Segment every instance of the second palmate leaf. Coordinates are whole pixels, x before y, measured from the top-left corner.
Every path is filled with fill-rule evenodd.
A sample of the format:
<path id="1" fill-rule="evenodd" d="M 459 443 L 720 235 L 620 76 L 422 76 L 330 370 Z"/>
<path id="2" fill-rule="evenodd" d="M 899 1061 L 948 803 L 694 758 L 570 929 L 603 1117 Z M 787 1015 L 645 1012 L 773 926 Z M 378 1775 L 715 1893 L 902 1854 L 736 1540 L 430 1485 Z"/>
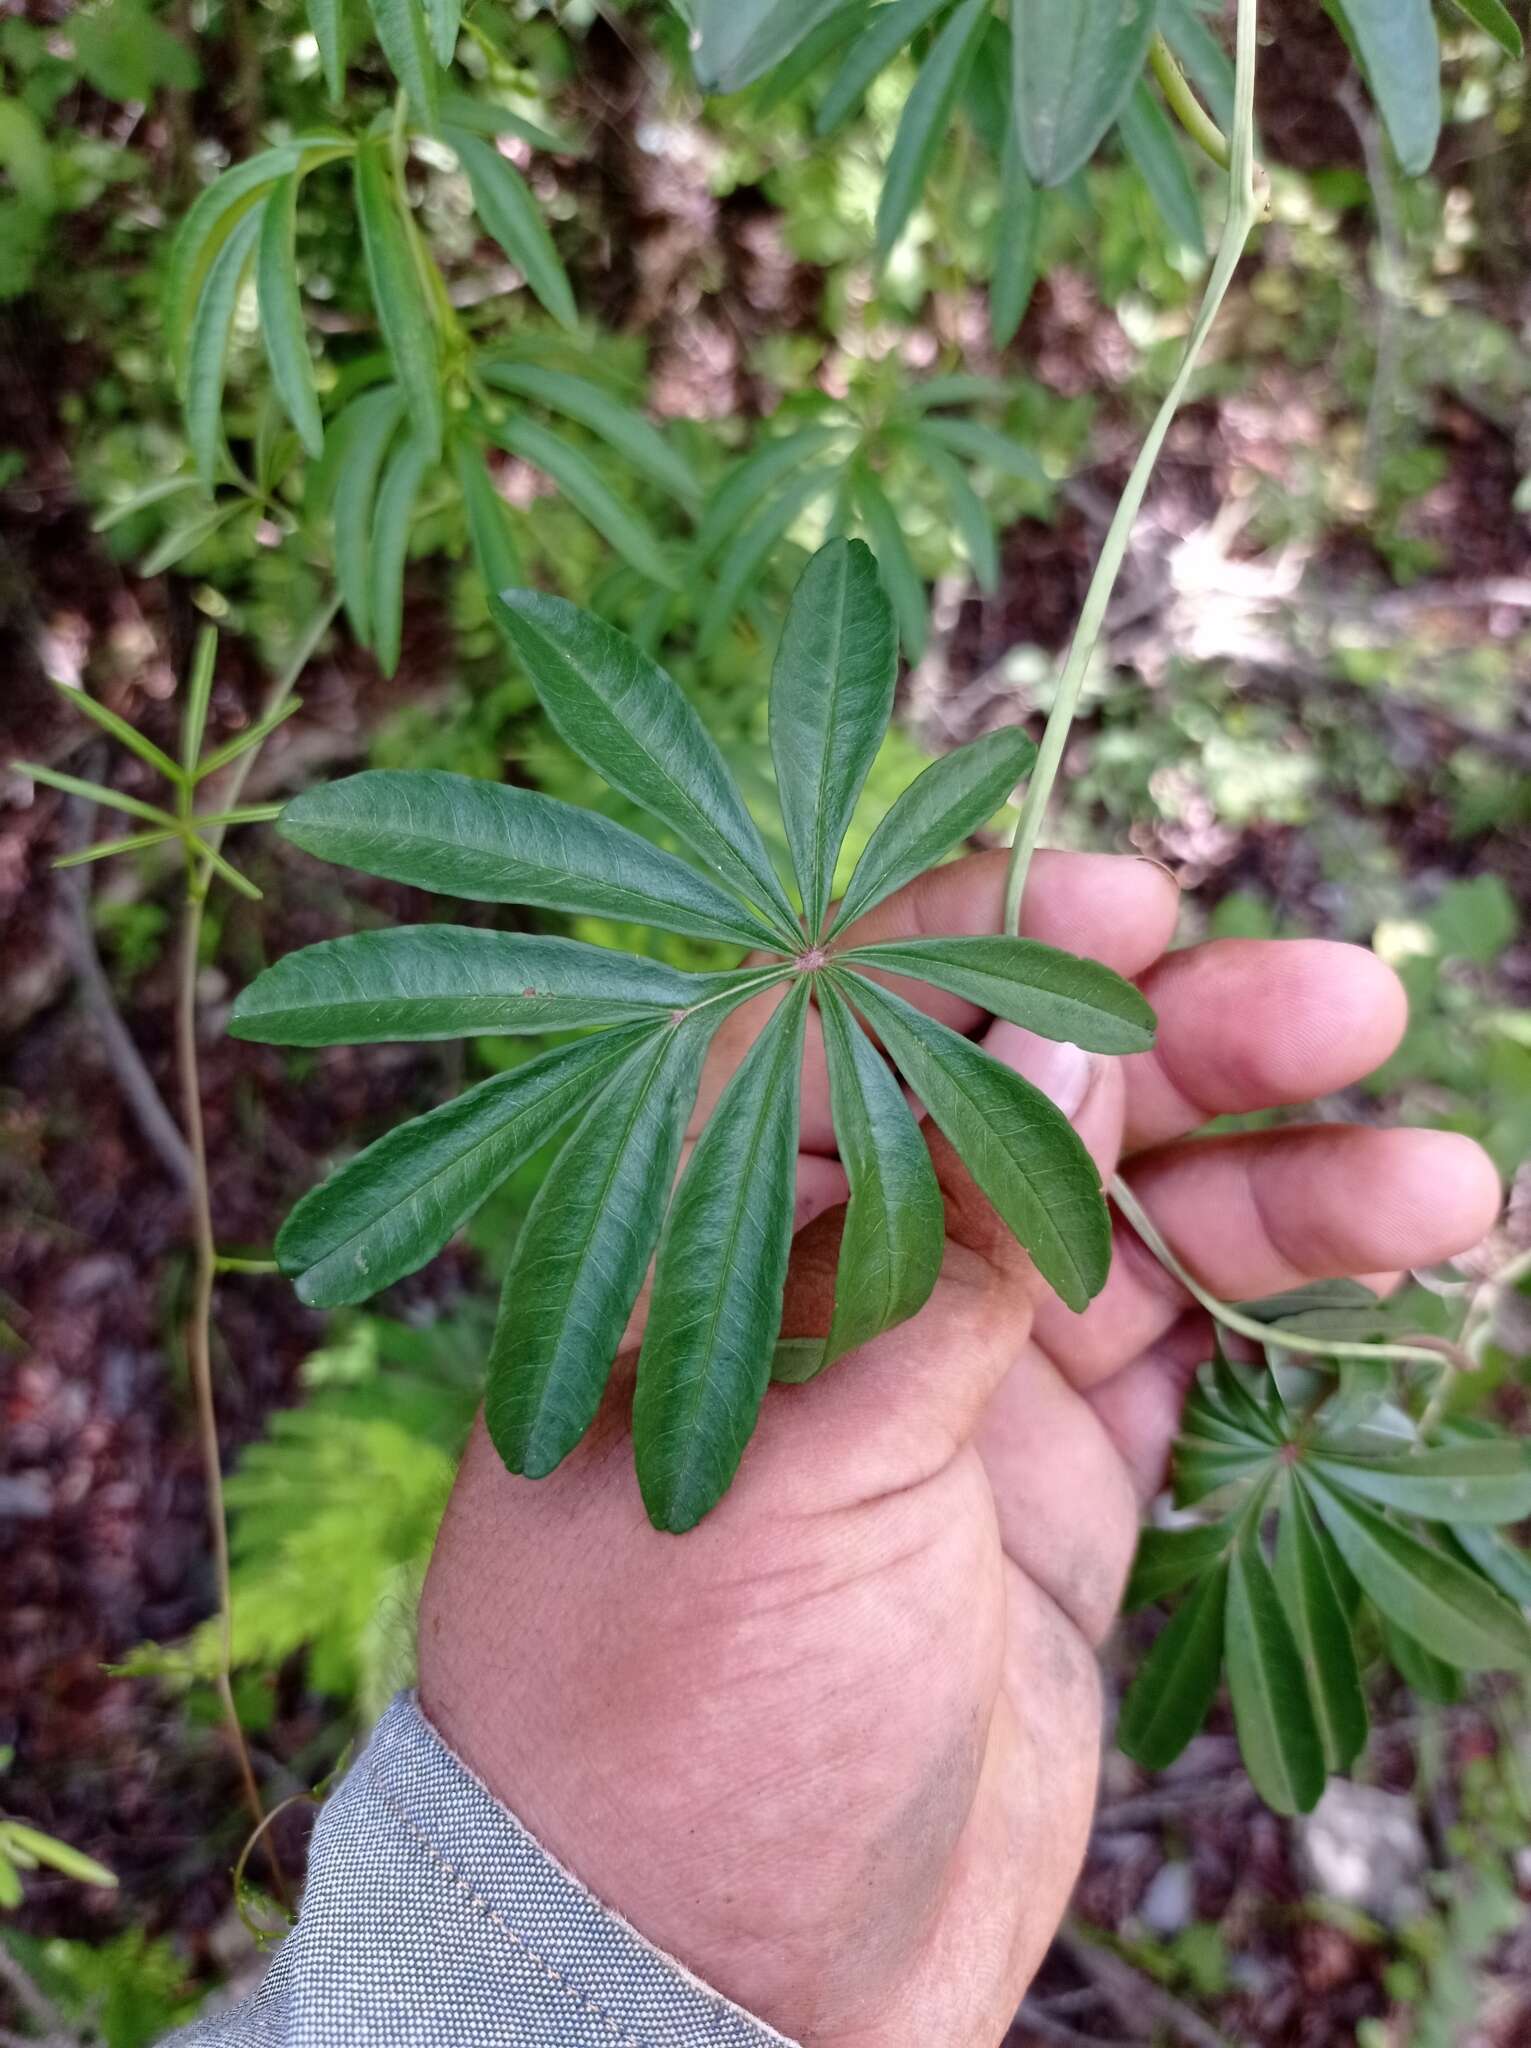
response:
<path id="1" fill-rule="evenodd" d="M 543 933 L 432 925 L 360 933 L 309 947 L 268 968 L 238 999 L 230 1028 L 240 1037 L 299 1046 L 584 1031 L 384 1136 L 297 1204 L 277 1240 L 281 1266 L 316 1307 L 359 1301 L 426 1262 L 526 1157 L 562 1138 L 509 1260 L 485 1406 L 490 1433 L 510 1469 L 539 1477 L 560 1464 L 592 1422 L 646 1274 L 656 1263 L 633 1409 L 637 1476 L 656 1527 L 689 1529 L 732 1482 L 773 1372 L 792 1229 L 803 1052 L 813 1018 L 825 1039 L 832 1115 L 849 1190 L 833 1320 L 819 1347 L 793 1342 L 790 1378 L 802 1380 L 921 1308 L 940 1272 L 944 1214 L 929 1154 L 898 1075 L 920 1100 L 1050 1285 L 1077 1311 L 1103 1286 L 1110 1258 L 1109 1218 L 1096 1167 L 1064 1116 L 1020 1076 L 889 988 L 881 976 L 931 984 L 1037 1033 L 1111 1055 L 1151 1046 L 1154 1018 L 1140 992 L 1101 965 L 1016 936 L 925 936 L 858 942 L 854 923 L 991 819 L 1027 771 L 1034 751 L 1022 733 L 998 731 L 934 762 L 893 805 L 872 832 L 837 912 L 829 899 L 844 837 L 892 713 L 898 634 L 872 553 L 858 541 L 833 540 L 810 559 L 794 594 L 771 675 L 770 736 L 793 885 L 789 890 L 714 743 L 674 681 L 631 641 L 594 615 L 536 591 L 506 590 L 494 606 L 558 736 L 691 855 L 689 860 L 603 817 L 534 792 L 444 773 L 368 772 L 305 793 L 287 806 L 280 829 L 305 850 L 367 872 L 465 898 L 617 918 L 739 947 L 740 965 L 706 974 Z M 725 1017 L 758 998 L 761 1026 L 675 1176 L 709 1048 Z"/>

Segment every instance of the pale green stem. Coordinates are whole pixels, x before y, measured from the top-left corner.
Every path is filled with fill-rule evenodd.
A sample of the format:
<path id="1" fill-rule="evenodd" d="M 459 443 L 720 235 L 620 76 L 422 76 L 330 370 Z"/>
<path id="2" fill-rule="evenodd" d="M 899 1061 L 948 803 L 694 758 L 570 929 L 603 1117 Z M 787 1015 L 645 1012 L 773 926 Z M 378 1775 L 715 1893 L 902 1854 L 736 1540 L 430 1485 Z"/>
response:
<path id="1" fill-rule="evenodd" d="M 1154 1257 L 1219 1325 L 1263 1346 L 1328 1359 L 1356 1358 L 1430 1364 L 1439 1368 L 1443 1357 L 1451 1359 L 1456 1348 L 1431 1340 L 1409 1343 L 1374 1343 L 1305 1336 L 1260 1322 L 1223 1302 L 1200 1284 L 1170 1248 L 1128 1186 L 1118 1177 L 1112 1181 L 1110 1191 L 1113 1202 Z"/>
<path id="2" fill-rule="evenodd" d="M 1083 683 L 1098 642 L 1117 579 L 1159 455 L 1188 388 L 1209 333 L 1220 310 L 1251 233 L 1263 210 L 1253 151 L 1253 113 L 1257 0 L 1238 0 L 1236 111 L 1232 142 L 1227 215 L 1211 275 L 1178 372 L 1150 430 L 1116 510 L 1084 604 L 1022 807 L 1007 873 L 1003 930 L 1016 931 L 1028 873 L 1077 709 Z"/>
<path id="3" fill-rule="evenodd" d="M 1196 96 L 1162 34 L 1156 34 L 1150 50 L 1150 65 L 1171 111 L 1190 138 L 1216 163 L 1225 170 L 1230 168 L 1230 147 L 1227 139 Z"/>

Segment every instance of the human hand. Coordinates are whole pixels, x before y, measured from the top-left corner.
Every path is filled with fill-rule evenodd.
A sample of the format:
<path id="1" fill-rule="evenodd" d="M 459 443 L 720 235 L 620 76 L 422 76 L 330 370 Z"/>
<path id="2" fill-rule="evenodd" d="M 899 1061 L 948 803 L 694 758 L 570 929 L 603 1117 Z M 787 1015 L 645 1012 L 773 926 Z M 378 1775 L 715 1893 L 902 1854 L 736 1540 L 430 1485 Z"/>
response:
<path id="1" fill-rule="evenodd" d="M 949 1222 L 943 1277 L 922 1313 L 803 1386 L 772 1390 L 732 1491 L 683 1539 L 656 1534 L 643 1514 L 625 1433 L 634 1343 L 594 1430 L 549 1480 L 510 1477 L 479 1428 L 460 1474 L 421 1605 L 422 1707 L 451 1746 L 593 1892 L 718 1990 L 812 2048 L 981 2048 L 999 2041 L 1059 1922 L 1087 1842 L 1102 1728 L 1095 1653 L 1116 1612 L 1144 1502 L 1159 1486 L 1185 1388 L 1208 1347 L 1204 1320 L 1122 1224 L 1106 1290 L 1078 1317 L 1048 1292 L 937 1132 L 930 1135 Z M 1073 1119 L 1105 1176 L 1121 1168 L 1160 1230 L 1207 1287 L 1236 1300 L 1339 1274 L 1381 1278 L 1464 1250 L 1491 1226 L 1500 1192 L 1489 1160 L 1454 1134 L 1314 1125 L 1187 1143 L 1207 1119 L 1325 1096 L 1385 1059 L 1404 1027 L 1404 996 L 1392 974 L 1364 950 L 1318 942 L 1217 942 L 1170 954 L 1177 891 L 1152 863 L 1103 856 L 1041 855 L 1034 864 L 1023 930 L 1138 978 L 1160 1017 L 1154 1052 L 1102 1061 L 995 1022 L 981 1042 L 1052 1095 Z M 827 1328 L 844 1195 L 816 1021 L 811 1019 L 800 1141 L 799 1214 L 783 1332 L 820 1335 Z M 927 874 L 856 927 L 861 938 L 996 928 L 1005 859 L 980 854 Z M 760 1001 L 730 1020 L 704 1080 L 698 1122 L 764 1019 Z M 963 1031 L 984 1021 L 961 1001 L 906 983 L 900 990 Z"/>

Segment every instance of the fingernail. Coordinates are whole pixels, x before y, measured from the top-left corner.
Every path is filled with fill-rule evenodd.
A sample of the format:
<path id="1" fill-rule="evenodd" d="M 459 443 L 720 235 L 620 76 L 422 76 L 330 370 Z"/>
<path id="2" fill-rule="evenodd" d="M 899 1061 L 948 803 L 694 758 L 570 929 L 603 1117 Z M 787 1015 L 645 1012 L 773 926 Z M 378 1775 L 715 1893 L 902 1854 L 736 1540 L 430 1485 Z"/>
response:
<path id="1" fill-rule="evenodd" d="M 1165 862 L 1143 853 L 1136 853 L 1134 859 L 1157 870 L 1169 879 L 1178 892 L 1182 885 L 1174 870 Z"/>
<path id="2" fill-rule="evenodd" d="M 985 1048 L 1045 1094 L 1066 1116 L 1073 1117 L 1081 1107 L 1096 1075 L 1097 1063 L 1092 1055 L 1071 1044 L 1044 1039 L 1014 1026 L 1001 1024 L 993 1028 Z"/>

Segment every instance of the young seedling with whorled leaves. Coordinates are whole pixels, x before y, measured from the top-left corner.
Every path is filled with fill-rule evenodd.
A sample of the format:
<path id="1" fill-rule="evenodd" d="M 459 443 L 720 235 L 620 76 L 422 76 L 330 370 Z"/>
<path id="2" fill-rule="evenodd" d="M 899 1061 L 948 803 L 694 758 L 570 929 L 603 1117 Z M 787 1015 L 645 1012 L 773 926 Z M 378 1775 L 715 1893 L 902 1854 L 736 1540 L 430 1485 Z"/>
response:
<path id="1" fill-rule="evenodd" d="M 1278 1812 L 1309 1811 L 1321 1797 L 1328 1773 L 1352 1769 L 1369 1736 L 1363 1669 L 1379 1654 L 1427 1699 L 1455 1700 L 1463 1672 L 1531 1673 L 1531 1558 L 1500 1530 L 1531 1515 L 1531 1447 L 1480 1423 L 1452 1422 L 1436 1437 L 1392 1398 L 1392 1375 L 1383 1359 L 1345 1358 L 1337 1374 L 1297 1362 L 1279 1347 L 1295 1323 L 1310 1335 L 1387 1336 L 1387 1309 L 1354 1283 L 1328 1283 L 1245 1309 L 1272 1327 L 1267 1372 L 1253 1376 L 1218 1353 L 1188 1403 L 1174 1464 L 1175 1502 L 1199 1518 L 1145 1533 L 1127 1595 L 1128 1608 L 1174 1599 L 1177 1607 L 1124 1699 L 1117 1735 L 1125 1752 L 1152 1769 L 1165 1769 L 1197 1734 L 1212 1704 L 1225 1665 L 1243 1758 L 1258 1792 Z"/>
<path id="2" fill-rule="evenodd" d="M 792 599 L 771 678 L 770 737 L 799 904 L 789 895 L 715 746 L 672 679 L 613 627 L 557 598 L 507 591 L 495 609 L 562 740 L 697 856 L 694 866 L 603 818 L 530 791 L 436 773 L 365 773 L 297 797 L 282 814 L 281 831 L 306 850 L 369 872 L 467 898 L 610 916 L 737 945 L 752 957 L 731 971 L 699 973 L 565 938 L 438 925 L 370 932 L 309 947 L 265 971 L 236 1003 L 231 1029 L 242 1038 L 305 1046 L 598 1028 L 385 1135 L 297 1205 L 278 1238 L 278 1259 L 311 1305 L 357 1302 L 424 1263 L 528 1154 L 568 1130 L 515 1245 L 490 1361 L 486 1417 L 509 1468 L 537 1477 L 553 1470 L 589 1427 L 657 1245 L 654 1287 L 637 1368 L 633 1421 L 638 1478 L 654 1524 L 678 1532 L 696 1523 L 730 1484 L 772 1375 L 802 1380 L 919 1309 L 936 1282 L 944 1215 L 927 1147 L 880 1044 L 1050 1284 L 1076 1310 L 1100 1291 L 1110 1262 L 1110 1224 L 1097 1170 L 1068 1122 L 1036 1088 L 875 979 L 924 980 L 1043 1035 L 1112 1055 L 1152 1044 L 1153 1015 L 1137 990 L 1100 965 L 1018 937 L 942 936 L 857 945 L 854 923 L 990 819 L 1031 763 L 1025 736 L 998 732 L 932 764 L 874 830 L 837 911 L 829 900 L 841 843 L 892 712 L 896 627 L 870 551 L 837 539 L 813 556 Z M 800 1074 L 809 1004 L 823 1019 L 833 1118 L 850 1191 L 832 1323 L 823 1341 L 777 1345 L 794 1210 Z M 675 1177 L 708 1045 L 733 1009 L 770 990 L 780 998 Z"/>

